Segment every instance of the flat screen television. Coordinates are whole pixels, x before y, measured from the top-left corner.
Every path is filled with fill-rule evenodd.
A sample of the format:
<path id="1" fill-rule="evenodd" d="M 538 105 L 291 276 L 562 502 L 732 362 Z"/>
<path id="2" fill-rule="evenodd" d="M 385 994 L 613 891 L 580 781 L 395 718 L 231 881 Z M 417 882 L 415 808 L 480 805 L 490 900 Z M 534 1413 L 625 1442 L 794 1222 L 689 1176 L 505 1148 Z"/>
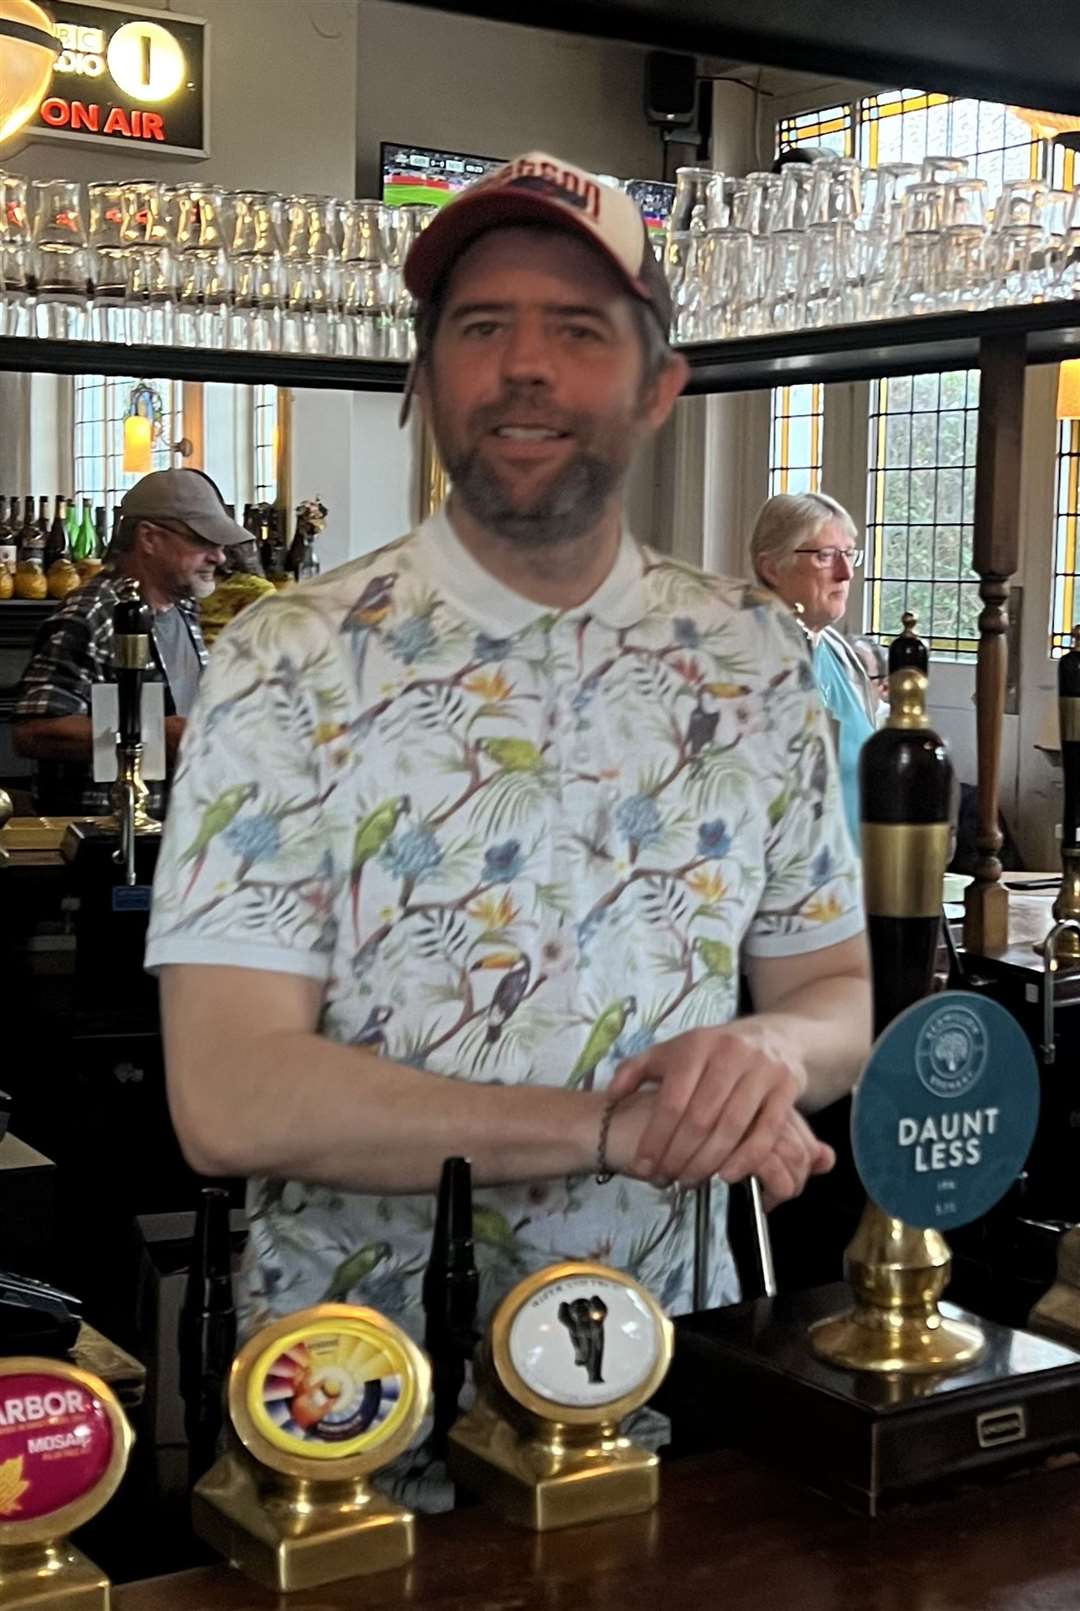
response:
<path id="1" fill-rule="evenodd" d="M 382 200 L 392 205 L 418 203 L 442 206 L 474 181 L 500 165 L 502 159 L 439 150 L 404 144 L 382 142 L 380 154 Z"/>
<path id="2" fill-rule="evenodd" d="M 502 164 L 504 159 L 383 141 L 380 148 L 381 199 L 392 205 L 424 203 L 442 206 L 468 185 Z M 618 182 L 639 206 L 651 238 L 664 231 L 674 198 L 675 186 L 661 181 L 632 179 Z"/>
<path id="3" fill-rule="evenodd" d="M 650 238 L 662 234 L 666 228 L 673 203 L 675 191 L 674 184 L 658 181 L 633 179 L 625 182 L 624 189 L 636 202 L 643 216 Z"/>

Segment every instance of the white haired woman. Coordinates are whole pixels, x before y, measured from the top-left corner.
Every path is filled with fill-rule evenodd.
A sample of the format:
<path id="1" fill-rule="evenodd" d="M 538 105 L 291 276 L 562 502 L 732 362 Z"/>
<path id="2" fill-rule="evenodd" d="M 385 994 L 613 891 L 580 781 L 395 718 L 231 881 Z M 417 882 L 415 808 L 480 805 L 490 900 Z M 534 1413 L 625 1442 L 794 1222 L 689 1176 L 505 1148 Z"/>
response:
<path id="1" fill-rule="evenodd" d="M 781 494 L 768 499 L 757 517 L 749 546 L 755 577 L 792 607 L 801 606 L 799 619 L 811 643 L 813 670 L 824 704 L 835 725 L 840 776 L 846 815 L 853 843 L 858 847 L 860 816 L 858 767 L 860 747 L 875 730 L 876 700 L 865 669 L 853 647 L 834 627 L 846 611 L 851 579 L 862 561 L 855 524 L 841 504 L 823 493 Z"/>

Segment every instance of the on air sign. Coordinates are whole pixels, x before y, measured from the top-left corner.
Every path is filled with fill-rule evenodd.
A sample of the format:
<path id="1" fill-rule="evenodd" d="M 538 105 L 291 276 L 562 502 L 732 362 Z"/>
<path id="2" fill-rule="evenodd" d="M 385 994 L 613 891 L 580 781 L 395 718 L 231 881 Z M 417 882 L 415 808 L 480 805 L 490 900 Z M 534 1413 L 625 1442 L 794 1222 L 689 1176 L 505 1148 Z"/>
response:
<path id="1" fill-rule="evenodd" d="M 207 23 L 168 11 L 146 12 L 100 0 L 50 0 L 61 48 L 48 94 L 26 128 L 33 135 L 193 156 L 208 155 L 206 89 Z"/>

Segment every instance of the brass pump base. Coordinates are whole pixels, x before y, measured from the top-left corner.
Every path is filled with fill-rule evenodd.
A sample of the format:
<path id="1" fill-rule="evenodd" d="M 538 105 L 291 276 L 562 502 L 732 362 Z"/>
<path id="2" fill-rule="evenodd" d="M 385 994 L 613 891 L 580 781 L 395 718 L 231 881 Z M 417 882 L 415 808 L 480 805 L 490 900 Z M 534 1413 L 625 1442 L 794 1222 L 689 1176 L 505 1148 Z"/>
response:
<path id="1" fill-rule="evenodd" d="M 1062 1236 L 1058 1245 L 1056 1278 L 1054 1283 L 1032 1309 L 1028 1321 L 1028 1329 L 1063 1341 L 1073 1348 L 1080 1348 L 1080 1226 L 1073 1226 Z"/>
<path id="2" fill-rule="evenodd" d="M 1057 933 L 1054 951 L 1054 957 L 1059 969 L 1072 967 L 1080 963 L 1080 927 L 1074 926 L 1080 917 L 1080 855 L 1073 851 L 1065 850 L 1062 854 L 1062 878 L 1059 894 L 1053 905 L 1052 912 L 1056 926 L 1067 922 L 1070 926 Z"/>
<path id="3" fill-rule="evenodd" d="M 984 1337 L 976 1327 L 941 1316 L 938 1304 L 948 1282 L 951 1260 L 947 1244 L 937 1231 L 912 1228 L 869 1202 L 845 1257 L 845 1270 L 856 1300 L 852 1311 L 812 1326 L 809 1340 L 814 1351 L 829 1363 L 851 1370 L 906 1374 L 949 1372 L 972 1364 L 984 1353 Z"/>
<path id="4" fill-rule="evenodd" d="M 68 1541 L 63 1539 L 50 1544 L 15 1546 L 0 1551 L 0 1608 L 4 1611 L 110 1611 L 110 1582 L 101 1570 Z"/>
<path id="5" fill-rule="evenodd" d="M 549 1423 L 528 1433 L 506 1420 L 481 1395 L 472 1409 L 457 1422 L 449 1434 L 448 1466 L 455 1481 L 511 1522 L 539 1532 L 648 1511 L 659 1499 L 659 1457 L 619 1435 L 616 1426 L 570 1428 Z"/>
<path id="6" fill-rule="evenodd" d="M 415 1547 L 413 1514 L 374 1491 L 361 1479 L 330 1484 L 273 1477 L 239 1452 L 230 1451 L 198 1482 L 193 1493 L 192 1516 L 194 1532 L 239 1570 L 263 1587 L 281 1593 L 314 1588 L 333 1581 L 399 1567 L 411 1561 Z"/>

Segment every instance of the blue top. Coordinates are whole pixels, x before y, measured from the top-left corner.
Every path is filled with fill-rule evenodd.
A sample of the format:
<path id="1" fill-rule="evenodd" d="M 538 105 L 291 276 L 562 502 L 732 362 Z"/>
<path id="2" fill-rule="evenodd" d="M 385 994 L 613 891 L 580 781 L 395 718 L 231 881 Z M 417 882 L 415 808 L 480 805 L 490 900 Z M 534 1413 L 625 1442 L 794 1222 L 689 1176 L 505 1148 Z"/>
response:
<path id="1" fill-rule="evenodd" d="M 853 845 L 858 849 L 860 842 L 859 756 L 864 742 L 875 730 L 867 712 L 864 701 L 837 649 L 823 633 L 814 646 L 812 658 L 813 671 L 826 711 L 838 726 L 838 757 L 840 780 L 847 822 Z"/>

